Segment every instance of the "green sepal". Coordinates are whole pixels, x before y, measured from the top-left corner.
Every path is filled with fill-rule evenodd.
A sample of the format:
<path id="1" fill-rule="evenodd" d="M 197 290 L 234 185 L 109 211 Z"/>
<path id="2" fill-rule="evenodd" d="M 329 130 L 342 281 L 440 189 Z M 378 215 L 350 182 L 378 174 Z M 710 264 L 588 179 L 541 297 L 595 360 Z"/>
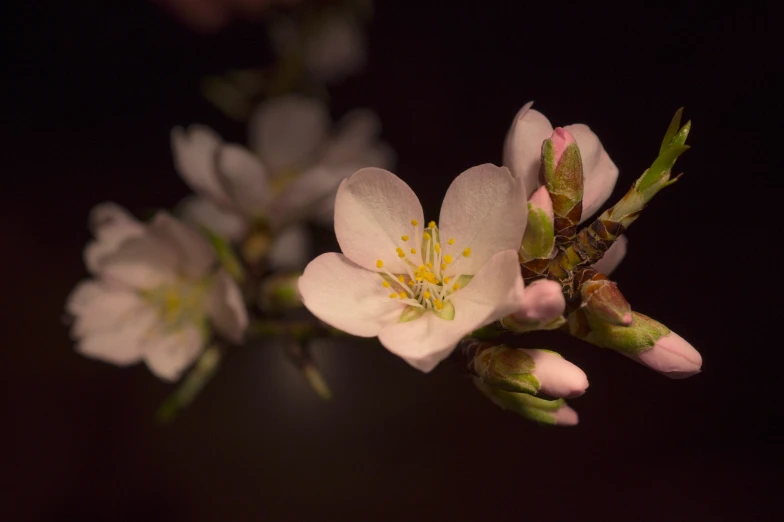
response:
<path id="1" fill-rule="evenodd" d="M 555 244 L 554 225 L 553 221 L 543 209 L 534 206 L 528 203 L 528 220 L 520 249 L 520 255 L 524 262 L 534 259 L 545 259 L 550 257 Z"/>
<path id="2" fill-rule="evenodd" d="M 473 359 L 473 367 L 476 374 L 484 383 L 495 388 L 506 391 L 520 393 L 537 394 L 542 386 L 532 373 L 535 366 L 533 358 L 525 352 L 519 349 L 508 348 L 502 344 L 478 351 Z"/>
<path id="3" fill-rule="evenodd" d="M 420 306 L 418 307 L 412 305 L 408 305 L 403 311 L 398 321 L 400 323 L 408 322 L 416 319 L 425 313 L 425 308 Z"/>
<path id="4" fill-rule="evenodd" d="M 676 111 L 676 113 L 671 121 L 663 139 L 660 148 L 660 154 L 671 145 L 673 139 L 678 132 L 680 128 L 680 124 L 682 116 L 683 110 L 683 106 Z"/>
<path id="5" fill-rule="evenodd" d="M 665 325 L 637 312 L 632 312 L 633 319 L 630 326 L 612 325 L 586 314 L 589 332 L 581 338 L 598 346 L 630 354 L 639 354 L 652 348 L 658 339 L 671 332 Z"/>
<path id="6" fill-rule="evenodd" d="M 479 378 L 474 377 L 473 381 L 477 388 L 495 404 L 505 410 L 511 411 L 527 419 L 540 423 L 554 425 L 555 419 L 553 413 L 566 404 L 563 399 L 551 400 L 546 400 L 523 393 L 516 393 L 499 390 L 491 387 L 482 382 Z"/>
<path id="7" fill-rule="evenodd" d="M 432 310 L 439 318 L 447 320 L 453 320 L 455 315 L 455 309 L 453 303 L 448 300 L 443 302 L 443 306 L 441 310 L 439 310 L 434 307 Z"/>

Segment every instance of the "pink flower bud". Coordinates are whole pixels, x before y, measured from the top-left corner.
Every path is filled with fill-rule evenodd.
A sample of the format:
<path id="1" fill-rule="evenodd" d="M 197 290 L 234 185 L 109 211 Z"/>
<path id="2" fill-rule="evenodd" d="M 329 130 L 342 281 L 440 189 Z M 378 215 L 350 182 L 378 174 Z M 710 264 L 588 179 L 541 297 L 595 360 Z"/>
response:
<path id="1" fill-rule="evenodd" d="M 558 354 L 549 350 L 531 349 L 521 349 L 533 359 L 534 367 L 531 373 L 540 384 L 540 391 L 554 398 L 570 398 L 579 396 L 584 394 L 589 385 L 586 374 L 581 369 Z"/>
<path id="2" fill-rule="evenodd" d="M 543 186 L 534 192 L 534 193 L 528 200 L 529 205 L 544 211 L 551 222 L 553 219 L 553 209 L 552 200 L 545 186 Z"/>
<path id="3" fill-rule="evenodd" d="M 555 156 L 554 163 L 557 166 L 564 152 L 569 145 L 577 142 L 572 135 L 562 127 L 556 127 L 553 132 L 551 139 L 553 143 Z"/>
<path id="4" fill-rule="evenodd" d="M 565 404 L 553 413 L 554 420 L 556 425 L 568 426 L 572 426 L 577 425 L 579 421 L 579 417 L 576 411 L 567 405 Z"/>
<path id="5" fill-rule="evenodd" d="M 702 358 L 700 354 L 691 344 L 672 331 L 657 340 L 651 349 L 635 354 L 629 354 L 630 357 L 647 366 L 673 379 L 680 379 L 689 377 L 701 372 Z"/>
<path id="6" fill-rule="evenodd" d="M 565 299 L 563 294 L 561 285 L 555 281 L 543 279 L 535 281 L 526 287 L 523 296 L 520 309 L 517 313 L 513 314 L 513 318 L 518 321 L 529 322 L 548 322 L 563 314 L 565 307 Z"/>

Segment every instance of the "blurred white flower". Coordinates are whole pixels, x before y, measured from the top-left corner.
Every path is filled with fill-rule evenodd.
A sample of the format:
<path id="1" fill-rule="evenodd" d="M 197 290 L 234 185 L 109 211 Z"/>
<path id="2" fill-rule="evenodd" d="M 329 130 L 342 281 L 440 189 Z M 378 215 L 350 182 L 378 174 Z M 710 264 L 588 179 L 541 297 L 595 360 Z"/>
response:
<path id="1" fill-rule="evenodd" d="M 317 25 L 304 28 L 290 19 L 282 18 L 271 28 L 270 35 L 274 47 L 279 57 L 298 52 L 302 53 L 303 64 L 309 76 L 323 83 L 335 83 L 358 71 L 365 65 L 367 57 L 365 39 L 358 21 L 349 13 L 326 13 Z"/>
<path id="2" fill-rule="evenodd" d="M 91 211 L 91 229 L 96 239 L 85 248 L 85 262 L 94 278 L 79 283 L 67 300 L 66 309 L 74 318 L 71 333 L 77 342 L 77 350 L 84 355 L 118 365 L 128 365 L 144 361 L 153 373 L 165 380 L 177 380 L 185 369 L 197 358 L 209 340 L 213 330 L 233 342 L 241 342 L 247 327 L 247 314 L 239 288 L 229 275 L 219 267 L 214 250 L 201 235 L 166 213 L 160 211 L 149 224 L 139 222 L 117 205 L 105 202 Z"/>
<path id="3" fill-rule="evenodd" d="M 239 242 L 255 227 L 269 227 L 276 240 L 270 253 L 270 260 L 274 265 L 301 266 L 306 262 L 307 235 L 300 223 L 309 218 L 327 224 L 332 222 L 335 191 L 342 180 L 360 168 L 369 166 L 390 167 L 394 155 L 387 145 L 377 140 L 380 127 L 377 117 L 370 110 L 358 109 L 345 116 L 334 132 L 330 133 L 330 120 L 327 108 L 318 100 L 292 95 L 267 101 L 256 110 L 250 122 L 250 148 L 225 142 L 208 127 L 197 125 L 184 129 L 178 127 L 172 130 L 172 145 L 176 169 L 197 195 L 184 200 L 180 210 L 183 219 L 193 224 L 205 227 L 235 242 Z"/>
<path id="4" fill-rule="evenodd" d="M 448 190 L 441 209 L 440 226 L 431 221 L 425 228 L 421 204 L 409 186 L 391 172 L 374 168 L 362 169 L 341 184 L 335 203 L 335 232 L 343 254 L 327 253 L 310 262 L 299 281 L 299 289 L 305 306 L 322 321 L 351 334 L 363 337 L 377 337 L 385 347 L 421 371 L 428 372 L 449 355 L 461 338 L 476 329 L 514 312 L 520 307 L 523 285 L 517 254 L 527 217 L 523 185 L 505 169 L 487 164 L 468 169 L 455 179 Z"/>

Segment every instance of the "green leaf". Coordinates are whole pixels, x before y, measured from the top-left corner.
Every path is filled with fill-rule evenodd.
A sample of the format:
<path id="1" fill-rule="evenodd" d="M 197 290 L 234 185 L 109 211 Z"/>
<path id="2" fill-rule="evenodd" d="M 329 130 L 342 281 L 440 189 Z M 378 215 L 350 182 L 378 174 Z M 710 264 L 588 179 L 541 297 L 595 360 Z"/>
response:
<path id="1" fill-rule="evenodd" d="M 679 130 L 683 111 L 683 106 L 676 111 L 674 116 L 669 125 L 662 142 L 659 153 L 663 153 L 670 145 Z"/>

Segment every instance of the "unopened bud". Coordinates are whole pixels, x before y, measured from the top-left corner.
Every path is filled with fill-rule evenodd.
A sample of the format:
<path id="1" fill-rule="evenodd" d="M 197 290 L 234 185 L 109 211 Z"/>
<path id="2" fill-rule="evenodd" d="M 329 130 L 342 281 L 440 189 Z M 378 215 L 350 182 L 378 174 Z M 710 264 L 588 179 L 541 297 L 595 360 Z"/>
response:
<path id="1" fill-rule="evenodd" d="M 570 332 L 595 345 L 615 350 L 671 378 L 685 378 L 701 372 L 702 360 L 701 355 L 689 343 L 662 324 L 638 312 L 632 312 L 633 320 L 629 326 L 612 325 L 587 315 L 581 316 L 587 319 L 587 324 L 581 324 L 579 311 L 570 317 Z"/>
<path id="2" fill-rule="evenodd" d="M 476 348 L 470 363 L 469 369 L 484 382 L 492 387 L 511 392 L 535 394 L 542 393 L 556 398 L 575 397 L 584 394 L 589 382 L 584 372 L 577 366 L 564 359 L 557 353 L 547 350 L 509 348 L 503 345 L 495 346 L 484 345 Z"/>
<path id="3" fill-rule="evenodd" d="M 264 280 L 259 287 L 258 299 L 260 308 L 266 312 L 275 314 L 303 307 L 302 303 L 298 293 L 297 283 L 302 273 L 280 273 L 271 275 Z"/>
<path id="4" fill-rule="evenodd" d="M 527 419 L 545 424 L 569 426 L 576 425 L 579 420 L 577 413 L 562 399 L 550 401 L 522 393 L 513 393 L 497 389 L 487 385 L 475 376 L 474 383 L 477 388 L 495 404 L 505 410 L 509 410 Z"/>
<path id="5" fill-rule="evenodd" d="M 600 320 L 610 324 L 627 326 L 631 324 L 632 320 L 631 306 L 622 294 L 615 283 L 607 279 L 594 279 L 584 282 L 580 287 L 582 302 L 587 312 Z"/>
<path id="6" fill-rule="evenodd" d="M 568 234 L 573 234 L 574 230 L 581 217 L 583 193 L 583 170 L 580 152 L 574 137 L 565 129 L 558 127 L 554 131 L 551 137 L 543 142 L 542 151 L 542 173 L 547 190 L 552 200 L 555 222 L 555 228 L 556 236 L 561 231 L 568 228 Z"/>
<path id="7" fill-rule="evenodd" d="M 538 189 L 528 201 L 528 219 L 520 250 L 520 256 L 522 263 L 533 259 L 545 259 L 549 258 L 554 246 L 554 221 L 552 200 L 545 186 Z"/>

